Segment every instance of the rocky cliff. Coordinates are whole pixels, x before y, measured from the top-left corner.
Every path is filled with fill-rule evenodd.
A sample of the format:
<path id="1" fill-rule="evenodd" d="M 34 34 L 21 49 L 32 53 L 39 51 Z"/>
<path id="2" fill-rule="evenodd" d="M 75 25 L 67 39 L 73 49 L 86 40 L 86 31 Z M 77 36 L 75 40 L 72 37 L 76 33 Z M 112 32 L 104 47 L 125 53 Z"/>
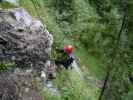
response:
<path id="1" fill-rule="evenodd" d="M 42 100 L 38 92 L 38 88 L 36 86 L 36 82 L 33 81 L 37 79 L 33 76 L 39 74 L 36 72 L 43 72 L 47 70 L 50 63 L 49 59 L 49 55 L 53 41 L 53 37 L 52 36 L 43 25 L 39 20 L 33 20 L 33 18 L 22 8 L 14 8 L 16 9 L 12 9 L 6 10 L 0 9 L 0 63 L 2 63 L 6 61 L 13 62 L 17 65 L 17 68 L 14 68 L 13 71 L 1 72 L 0 73 L 0 100 Z M 37 76 L 40 81 L 37 81 L 41 83 L 41 77 Z M 25 68 L 27 69 L 22 69 Z"/>
<path id="2" fill-rule="evenodd" d="M 23 9 L 19 8 L 15 9 L 7 10 L 0 10 L 0 56 L 1 61 L 3 58 L 4 60 L 6 59 L 15 61 L 18 65 L 23 67 L 25 63 L 27 66 L 27 64 L 35 66 L 44 65 L 44 64 L 48 58 L 48 53 L 50 52 L 52 43 L 53 43 L 53 38 L 51 34 L 46 30 L 42 23 L 38 20 L 33 20 L 31 16 Z"/>

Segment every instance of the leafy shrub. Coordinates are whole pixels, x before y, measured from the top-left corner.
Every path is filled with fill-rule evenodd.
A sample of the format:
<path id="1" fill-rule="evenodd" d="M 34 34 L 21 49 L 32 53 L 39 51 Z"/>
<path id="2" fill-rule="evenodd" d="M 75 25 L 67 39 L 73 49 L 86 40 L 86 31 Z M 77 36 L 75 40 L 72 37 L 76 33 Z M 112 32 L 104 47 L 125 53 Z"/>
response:
<path id="1" fill-rule="evenodd" d="M 15 63 L 11 63 L 1 62 L 0 65 L 0 71 L 4 71 L 9 69 L 15 66 Z"/>

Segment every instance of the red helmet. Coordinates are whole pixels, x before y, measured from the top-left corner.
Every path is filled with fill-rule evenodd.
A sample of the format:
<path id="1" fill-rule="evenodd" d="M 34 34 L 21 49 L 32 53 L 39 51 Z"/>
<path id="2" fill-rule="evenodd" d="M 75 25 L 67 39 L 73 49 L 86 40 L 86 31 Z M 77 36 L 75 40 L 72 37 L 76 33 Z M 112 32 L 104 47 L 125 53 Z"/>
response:
<path id="1" fill-rule="evenodd" d="M 69 54 L 72 53 L 73 47 L 72 45 L 64 45 L 64 51 Z"/>

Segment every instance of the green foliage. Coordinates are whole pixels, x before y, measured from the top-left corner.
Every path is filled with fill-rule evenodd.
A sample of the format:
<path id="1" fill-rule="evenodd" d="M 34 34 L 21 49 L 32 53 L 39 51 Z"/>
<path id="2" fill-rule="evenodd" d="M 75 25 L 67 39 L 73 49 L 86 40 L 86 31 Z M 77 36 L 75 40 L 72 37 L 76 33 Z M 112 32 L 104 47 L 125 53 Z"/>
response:
<path id="1" fill-rule="evenodd" d="M 63 100 L 71 100 L 73 95 L 72 91 L 74 91 L 72 89 L 74 88 L 69 88 L 65 87 L 63 88 L 62 89 L 63 95 L 62 96 Z"/>
<path id="2" fill-rule="evenodd" d="M 0 72 L 5 71 L 15 66 L 15 64 L 13 63 L 4 62 L 0 62 Z"/>
<path id="3" fill-rule="evenodd" d="M 127 93 L 128 94 L 123 95 L 122 100 L 132 100 L 133 96 L 133 89 L 131 90 Z"/>
<path id="4" fill-rule="evenodd" d="M 76 55 L 81 58 L 81 62 L 89 69 L 91 73 L 96 73 L 98 77 L 104 75 L 103 72 L 105 68 L 103 68 L 105 65 L 106 69 L 110 68 L 111 73 L 104 96 L 103 100 L 114 100 L 127 99 L 132 97 L 131 87 L 129 87 L 130 83 L 128 80 L 128 74 L 132 72 L 132 67 L 133 51 L 133 45 L 132 40 L 133 42 L 132 28 L 133 24 L 132 20 L 133 14 L 133 4 L 132 0 L 128 0 L 128 2 L 125 0 L 31 0 L 36 2 L 36 8 L 30 0 L 20 0 L 21 5 L 25 7 L 34 17 L 41 19 L 43 23 L 47 25 L 48 30 L 53 34 L 54 38 L 54 47 L 59 46 L 57 47 L 61 47 L 65 43 L 70 43 L 76 46 L 78 47 L 75 51 Z M 94 92 L 92 94 L 90 92 L 82 92 L 86 94 L 85 95 L 81 93 L 81 90 L 85 90 L 86 86 L 85 87 L 79 86 L 84 83 L 75 84 L 71 84 L 64 87 L 64 79 L 68 79 L 70 83 L 76 82 L 76 75 L 71 75 L 72 72 L 68 74 L 63 71 L 63 73 L 61 73 L 56 77 L 60 78 L 54 82 L 62 92 L 62 99 L 68 99 L 79 100 L 78 96 L 81 96 L 80 100 L 88 100 L 91 98 Z M 127 9 L 128 7 L 128 18 L 125 19 L 128 20 L 128 25 L 124 25 L 121 35 L 119 37 L 119 32 L 122 24 L 123 16 L 124 11 L 126 11 L 124 7 L 126 3 L 128 4 Z M 100 63 L 103 60 L 103 64 L 101 65 L 92 58 L 98 59 Z M 72 80 L 71 77 L 66 78 L 70 75 L 75 77 Z M 89 99 L 87 96 L 87 93 L 91 94 Z M 77 42 L 81 44 L 77 46 Z M 82 47 L 85 50 L 81 50 Z M 87 56 L 89 52 L 89 57 Z M 129 27 L 127 28 L 124 27 Z"/>
<path id="5" fill-rule="evenodd" d="M 73 70 L 65 71 L 67 70 L 62 70 L 62 71 L 58 73 L 57 78 L 58 79 L 54 80 L 55 86 L 56 84 L 58 88 L 61 92 L 60 91 L 61 95 L 61 100 L 78 100 L 76 99 L 81 100 L 96 100 L 97 96 L 96 91 L 98 90 L 96 86 L 93 86 L 96 88 L 93 88 L 86 83 L 86 81 L 84 81 L 81 79 L 80 78 L 77 73 Z"/>
<path id="6" fill-rule="evenodd" d="M 7 9 L 11 8 L 15 8 L 16 6 L 8 2 L 2 2 L 4 3 L 0 3 L 0 8 Z"/>
<path id="7" fill-rule="evenodd" d="M 62 100 L 59 96 L 53 95 L 50 93 L 46 91 L 42 91 L 41 95 L 43 96 L 43 100 Z"/>

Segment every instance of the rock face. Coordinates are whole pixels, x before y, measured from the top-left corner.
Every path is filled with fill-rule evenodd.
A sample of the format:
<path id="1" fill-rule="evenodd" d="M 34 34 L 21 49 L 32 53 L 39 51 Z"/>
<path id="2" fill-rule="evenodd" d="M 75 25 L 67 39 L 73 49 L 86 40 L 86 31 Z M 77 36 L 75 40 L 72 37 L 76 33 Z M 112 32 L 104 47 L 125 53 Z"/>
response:
<path id="1" fill-rule="evenodd" d="M 51 34 L 47 31 L 41 22 L 37 20 L 33 20 L 32 18 L 24 9 L 20 8 L 15 8 L 17 9 L 5 10 L 0 10 L 0 59 L 1 61 L 4 59 L 15 61 L 18 65 L 23 67 L 28 64 L 29 65 L 38 66 L 42 66 L 46 65 L 44 64 L 48 59 L 48 55 L 51 49 L 51 46 L 53 42 L 53 38 Z"/>
<path id="2" fill-rule="evenodd" d="M 8 78 L 4 79 L 6 78 L 2 78 L 2 74 L 0 77 L 0 99 L 3 100 L 18 100 L 18 96 L 17 91 L 18 93 L 16 86 L 13 81 Z"/>
<path id="3" fill-rule="evenodd" d="M 43 100 L 39 93 L 39 92 L 36 87 L 36 83 L 33 81 L 33 77 L 34 77 L 32 73 L 32 71 L 24 70 L 16 69 L 16 72 L 11 74 L 12 73 L 6 73 L 0 74 L 0 100 Z"/>
<path id="4" fill-rule="evenodd" d="M 14 71 L 7 71 L 7 73 L 3 72 L 1 73 L 0 71 L 0 100 L 42 100 L 38 92 L 38 90 L 36 86 L 36 82 L 34 82 L 34 78 L 38 77 L 39 81 L 37 81 L 40 85 L 40 87 L 42 87 L 41 83 L 41 79 L 37 71 L 45 73 L 44 74 L 44 75 L 48 73 L 47 72 L 50 65 L 51 67 L 51 63 L 49 60 L 49 54 L 51 50 L 51 46 L 53 42 L 53 38 L 51 34 L 50 34 L 39 20 L 33 20 L 32 18 L 24 9 L 20 8 L 15 8 L 17 9 L 4 10 L 0 9 L 0 63 L 3 61 L 15 62 L 16 63 L 18 68 L 14 69 Z M 34 77 L 35 73 L 36 75 L 38 76 Z M 52 72 L 54 72 L 53 69 Z"/>

